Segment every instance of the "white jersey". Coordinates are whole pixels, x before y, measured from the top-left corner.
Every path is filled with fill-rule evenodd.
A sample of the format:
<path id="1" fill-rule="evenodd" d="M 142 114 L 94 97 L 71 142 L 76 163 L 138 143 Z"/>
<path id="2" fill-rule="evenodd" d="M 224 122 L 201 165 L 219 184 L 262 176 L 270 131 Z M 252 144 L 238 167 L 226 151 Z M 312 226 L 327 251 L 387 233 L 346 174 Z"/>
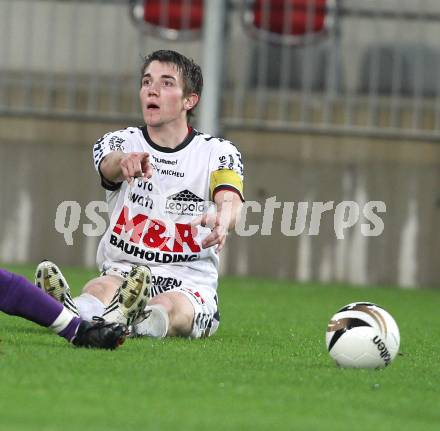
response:
<path id="1" fill-rule="evenodd" d="M 243 167 L 240 152 L 229 142 L 191 129 L 185 140 L 175 149 L 161 147 L 152 142 L 145 127 L 141 128 L 131 127 L 104 135 L 93 147 L 95 167 L 98 171 L 102 159 L 112 151 L 135 152 L 149 152 L 154 175 L 148 182 L 138 178 L 130 185 L 126 182 L 114 184 L 102 179 L 102 184 L 107 190 L 110 224 L 99 245 L 96 262 L 102 272 L 112 268 L 127 272 L 133 264 L 148 265 L 153 273 L 155 288 L 164 291 L 180 286 L 217 288 L 219 260 L 214 247 L 202 249 L 201 242 L 210 232 L 209 228 L 190 225 L 191 221 L 205 212 L 213 205 L 212 199 L 216 191 L 223 189 L 231 189 L 242 195 Z"/>

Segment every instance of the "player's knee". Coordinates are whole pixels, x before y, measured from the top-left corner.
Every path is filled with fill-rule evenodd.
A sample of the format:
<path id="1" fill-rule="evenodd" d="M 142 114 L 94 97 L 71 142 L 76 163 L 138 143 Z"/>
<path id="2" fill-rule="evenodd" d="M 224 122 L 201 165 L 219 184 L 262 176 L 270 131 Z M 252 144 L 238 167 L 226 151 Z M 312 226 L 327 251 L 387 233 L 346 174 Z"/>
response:
<path id="1" fill-rule="evenodd" d="M 166 296 L 162 294 L 160 294 L 150 299 L 148 303 L 150 305 L 162 305 L 165 309 L 168 314 L 170 314 L 171 313 L 173 308 L 173 304 L 171 300 Z"/>
<path id="2" fill-rule="evenodd" d="M 149 301 L 149 305 L 155 305 L 159 304 L 163 306 L 168 315 L 169 323 L 168 336 L 188 336 L 191 332 L 194 316 L 194 311 L 192 305 L 184 298 L 179 298 L 179 296 L 173 295 L 160 294 Z"/>
<path id="3" fill-rule="evenodd" d="M 106 305 L 113 297 L 118 287 L 118 283 L 114 282 L 110 282 L 106 278 L 102 277 L 101 278 L 97 278 L 90 281 L 85 285 L 82 292 L 87 293 L 96 297 L 101 300 Z"/>
<path id="4" fill-rule="evenodd" d="M 104 289 L 104 285 L 98 281 L 94 280 L 92 280 L 85 285 L 82 291 L 82 293 L 87 293 L 96 296 L 100 294 L 101 294 Z"/>
<path id="5" fill-rule="evenodd" d="M 170 316 L 169 314 L 170 320 L 170 326 L 175 329 L 177 335 L 185 336 L 189 336 L 191 332 L 194 316 L 193 310 L 191 310 L 174 307 Z"/>

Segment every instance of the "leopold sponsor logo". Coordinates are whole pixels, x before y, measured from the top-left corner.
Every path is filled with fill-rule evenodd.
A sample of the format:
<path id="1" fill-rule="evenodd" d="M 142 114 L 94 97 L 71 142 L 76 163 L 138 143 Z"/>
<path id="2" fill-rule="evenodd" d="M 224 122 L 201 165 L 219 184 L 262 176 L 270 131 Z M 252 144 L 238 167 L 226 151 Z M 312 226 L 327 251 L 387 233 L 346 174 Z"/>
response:
<path id="1" fill-rule="evenodd" d="M 168 213 L 187 215 L 192 215 L 196 213 L 203 213 L 205 206 L 204 202 L 200 203 L 189 203 L 181 202 L 167 201 L 166 205 L 166 209 Z"/>
<path id="2" fill-rule="evenodd" d="M 208 208 L 204 200 L 188 190 L 185 190 L 178 193 L 172 195 L 168 197 L 165 208 L 166 212 L 170 214 L 181 215 L 189 215 L 193 216 L 196 215 L 201 214 Z"/>

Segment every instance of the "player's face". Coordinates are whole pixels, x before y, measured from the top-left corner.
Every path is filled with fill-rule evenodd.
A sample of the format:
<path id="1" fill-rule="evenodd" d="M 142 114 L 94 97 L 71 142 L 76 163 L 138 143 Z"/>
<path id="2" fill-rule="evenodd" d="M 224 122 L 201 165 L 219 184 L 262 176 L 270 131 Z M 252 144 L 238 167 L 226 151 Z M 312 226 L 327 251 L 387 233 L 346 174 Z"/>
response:
<path id="1" fill-rule="evenodd" d="M 145 122 L 148 126 L 155 127 L 161 126 L 168 123 L 183 121 L 186 123 L 186 98 L 184 98 L 183 83 L 181 75 L 174 64 L 162 63 L 154 60 L 146 69 L 142 78 L 140 93 L 140 98 L 143 116 Z"/>

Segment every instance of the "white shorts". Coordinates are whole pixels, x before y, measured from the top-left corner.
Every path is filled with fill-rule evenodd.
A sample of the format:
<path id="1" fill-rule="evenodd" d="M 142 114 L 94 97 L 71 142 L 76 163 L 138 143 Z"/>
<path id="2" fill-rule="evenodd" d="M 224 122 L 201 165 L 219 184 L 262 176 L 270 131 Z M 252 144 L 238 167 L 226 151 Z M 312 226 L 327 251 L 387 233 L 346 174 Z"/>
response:
<path id="1" fill-rule="evenodd" d="M 178 292 L 186 296 L 193 306 L 194 310 L 194 318 L 193 327 L 189 338 L 204 338 L 212 335 L 218 330 L 220 319 L 220 315 L 218 309 L 218 300 L 216 292 L 208 288 L 200 287 L 186 286 L 182 280 L 177 280 L 172 277 L 155 276 L 153 272 L 153 282 L 151 288 L 151 295 L 153 297 L 168 291 Z M 128 275 L 130 271 L 124 271 L 116 267 L 112 267 L 102 272 L 101 275 L 107 275 L 119 277 L 124 280 Z"/>

